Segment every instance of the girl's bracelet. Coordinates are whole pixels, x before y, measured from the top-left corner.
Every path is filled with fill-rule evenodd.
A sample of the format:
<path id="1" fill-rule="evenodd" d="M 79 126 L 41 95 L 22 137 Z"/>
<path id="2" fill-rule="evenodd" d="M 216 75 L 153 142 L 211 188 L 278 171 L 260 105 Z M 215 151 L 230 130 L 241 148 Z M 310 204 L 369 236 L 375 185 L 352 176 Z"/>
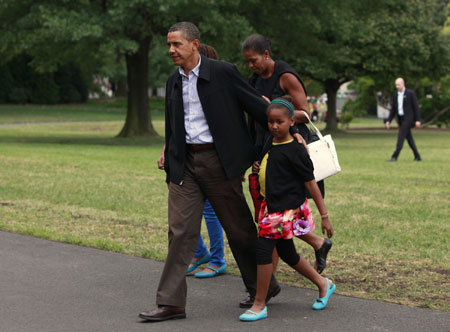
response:
<path id="1" fill-rule="evenodd" d="M 329 217 L 328 212 L 327 214 L 321 215 L 321 219 L 323 220 L 324 219 L 328 219 Z"/>

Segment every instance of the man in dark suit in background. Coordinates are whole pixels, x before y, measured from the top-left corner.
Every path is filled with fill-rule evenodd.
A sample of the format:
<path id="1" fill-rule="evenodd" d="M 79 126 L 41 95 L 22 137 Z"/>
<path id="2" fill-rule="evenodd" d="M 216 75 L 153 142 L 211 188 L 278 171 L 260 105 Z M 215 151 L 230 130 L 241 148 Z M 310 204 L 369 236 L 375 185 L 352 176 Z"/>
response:
<path id="1" fill-rule="evenodd" d="M 413 151 L 414 155 L 414 161 L 421 161 L 421 158 L 414 141 L 411 130 L 412 127 L 420 128 L 421 124 L 419 107 L 416 95 L 412 90 L 405 88 L 405 83 L 403 78 L 397 78 L 395 82 L 397 92 L 393 97 L 391 109 L 389 117 L 385 125 L 387 129 L 390 129 L 390 124 L 395 115 L 397 119 L 399 127 L 398 137 L 396 149 L 389 161 L 393 162 L 397 161 L 399 155 L 404 143 L 405 137 L 407 140 L 409 145 Z"/>
<path id="2" fill-rule="evenodd" d="M 254 147 L 246 125 L 244 110 L 263 125 L 267 126 L 266 108 L 268 104 L 257 92 L 244 81 L 234 65 L 201 56 L 198 52 L 200 33 L 195 25 L 189 22 L 180 22 L 170 28 L 167 37 L 170 57 L 178 68 L 169 76 L 166 87 L 165 124 L 165 135 L 166 145 L 164 163 L 169 189 L 168 221 L 169 225 L 169 249 L 157 292 L 156 301 L 157 307 L 154 311 L 139 313 L 142 319 L 150 321 L 161 321 L 169 319 L 184 318 L 187 292 L 186 271 L 197 246 L 200 231 L 203 207 L 207 197 L 222 224 L 228 239 L 229 244 L 242 276 L 245 285 L 251 296 L 256 294 L 257 271 L 256 264 L 256 251 L 257 231 L 243 193 L 241 177 L 254 160 Z M 268 299 L 278 294 L 280 288 L 275 279 L 272 278 Z"/>

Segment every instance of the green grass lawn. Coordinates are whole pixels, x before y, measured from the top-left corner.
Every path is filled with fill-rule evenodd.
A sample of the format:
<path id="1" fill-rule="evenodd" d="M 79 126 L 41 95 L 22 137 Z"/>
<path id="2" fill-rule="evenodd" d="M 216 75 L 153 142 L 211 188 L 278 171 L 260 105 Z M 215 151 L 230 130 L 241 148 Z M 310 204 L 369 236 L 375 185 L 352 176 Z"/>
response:
<path id="1" fill-rule="evenodd" d="M 164 182 L 165 173 L 157 169 L 156 164 L 163 142 L 161 138 L 147 139 L 124 139 L 114 138 L 123 125 L 126 106 L 95 102 L 84 105 L 62 106 L 0 106 L 0 123 L 24 123 L 28 124 L 0 126 L 0 229 L 161 260 L 165 258 L 167 247 L 167 188 Z M 412 161 L 414 155 L 406 144 L 397 163 L 386 163 L 395 147 L 396 131 L 368 130 L 357 129 L 338 133 L 334 137 L 343 172 L 326 180 L 326 202 L 335 230 L 334 243 L 324 275 L 336 281 L 338 293 L 404 304 L 450 311 L 448 296 L 450 292 L 450 131 L 414 130 L 414 136 L 423 160 L 419 163 Z M 281 264 L 278 277 L 282 282 L 298 286 L 314 288 L 312 284 L 291 271 L 286 265 Z M 159 133 L 163 133 L 163 116 L 157 103 L 153 124 Z M 296 239 L 299 253 L 313 261 L 312 249 Z M 227 247 L 227 261 L 233 274 L 239 272 Z M 361 129 L 373 120 L 359 120 Z M 202 231 L 207 241 L 206 226 Z M 313 210 L 317 221 L 317 211 L 314 206 Z"/>
<path id="2" fill-rule="evenodd" d="M 92 121 L 125 121 L 127 104 L 126 99 L 112 99 L 110 100 L 92 100 L 84 104 L 60 105 L 10 105 L 4 104 L 0 105 L 0 124 L 26 123 L 47 122 L 69 122 Z M 150 107 L 152 111 L 152 117 L 155 119 L 164 119 L 164 99 L 150 99 Z"/>

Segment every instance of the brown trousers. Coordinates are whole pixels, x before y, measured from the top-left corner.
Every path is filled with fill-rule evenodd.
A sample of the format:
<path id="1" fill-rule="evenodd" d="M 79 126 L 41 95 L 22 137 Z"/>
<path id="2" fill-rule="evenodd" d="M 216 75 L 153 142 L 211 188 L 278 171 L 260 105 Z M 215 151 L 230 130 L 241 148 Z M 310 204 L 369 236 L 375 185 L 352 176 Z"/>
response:
<path id="1" fill-rule="evenodd" d="M 231 250 L 239 268 L 245 285 L 251 295 L 255 296 L 257 278 L 256 253 L 257 231 L 250 211 L 245 199 L 240 178 L 227 179 L 215 149 L 196 152 L 190 151 L 186 155 L 184 178 L 182 186 L 173 183 L 169 184 L 168 220 L 169 226 L 169 244 L 168 253 L 158 287 L 156 301 L 157 305 L 168 305 L 180 307 L 185 307 L 187 294 L 186 272 L 197 247 L 200 232 L 203 209 L 206 197 L 209 200 L 226 233 Z M 278 286 L 276 280 L 272 277 L 271 288 Z"/>

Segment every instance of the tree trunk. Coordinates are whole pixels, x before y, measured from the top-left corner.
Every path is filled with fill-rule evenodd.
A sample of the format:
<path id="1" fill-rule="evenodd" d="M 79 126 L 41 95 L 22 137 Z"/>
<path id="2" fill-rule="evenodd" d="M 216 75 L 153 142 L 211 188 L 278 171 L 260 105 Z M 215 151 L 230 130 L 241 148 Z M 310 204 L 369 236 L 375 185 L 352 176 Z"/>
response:
<path id="1" fill-rule="evenodd" d="M 337 130 L 337 117 L 336 102 L 336 98 L 337 92 L 340 86 L 339 80 L 333 80 L 331 79 L 324 82 L 325 91 L 327 95 L 327 113 L 326 126 L 325 131 L 332 131 Z"/>
<path id="2" fill-rule="evenodd" d="M 121 78 L 119 79 L 118 79 L 114 82 L 115 86 L 114 96 L 117 97 L 126 97 L 128 89 L 127 88 L 127 79 L 125 78 Z"/>
<path id="3" fill-rule="evenodd" d="M 139 41 L 139 47 L 136 53 L 126 55 L 128 95 L 128 103 L 126 120 L 124 126 L 118 136 L 121 137 L 135 137 L 158 136 L 151 122 L 149 106 L 148 85 L 148 59 L 151 36 Z"/>

